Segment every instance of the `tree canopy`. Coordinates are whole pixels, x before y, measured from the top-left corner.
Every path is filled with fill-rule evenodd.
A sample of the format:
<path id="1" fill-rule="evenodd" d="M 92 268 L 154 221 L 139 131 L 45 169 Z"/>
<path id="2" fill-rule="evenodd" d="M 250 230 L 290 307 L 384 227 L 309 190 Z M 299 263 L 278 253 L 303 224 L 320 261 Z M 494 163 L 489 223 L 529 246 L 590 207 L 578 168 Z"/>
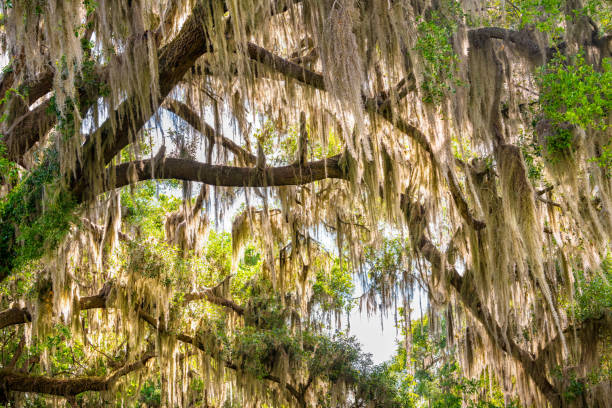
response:
<path id="1" fill-rule="evenodd" d="M 0 83 L 0 403 L 9 406 L 246 406 L 353 407 L 484 406 L 610 407 L 612 396 L 612 5 L 607 0 L 481 0 L 0 0 L 0 53 L 5 63 Z M 368 314 L 392 314 L 404 338 L 391 362 L 377 366 L 342 325 L 342 315 L 356 307 Z"/>

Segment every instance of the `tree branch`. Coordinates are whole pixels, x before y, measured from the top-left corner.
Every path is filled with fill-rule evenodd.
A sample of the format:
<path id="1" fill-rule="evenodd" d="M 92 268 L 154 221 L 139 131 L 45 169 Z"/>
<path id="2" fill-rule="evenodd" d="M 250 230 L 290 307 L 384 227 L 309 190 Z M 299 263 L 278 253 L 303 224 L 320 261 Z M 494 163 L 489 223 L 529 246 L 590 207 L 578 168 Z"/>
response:
<path id="1" fill-rule="evenodd" d="M 9 326 L 27 323 L 32 321 L 32 317 L 29 311 L 24 307 L 19 307 L 15 306 L 0 312 L 0 329 L 2 329 Z"/>
<path id="2" fill-rule="evenodd" d="M 210 355 L 210 351 L 206 349 L 206 346 L 202 342 L 191 336 L 183 334 L 179 334 L 176 338 L 180 341 L 185 343 L 192 344 L 193 346 Z M 297 399 L 300 404 L 301 404 L 303 400 L 303 396 L 296 387 L 289 383 L 285 383 L 285 387 L 290 394 Z M 270 374 L 265 374 L 260 378 L 279 384 L 283 384 L 280 378 L 277 377 Z M 235 371 L 240 371 L 240 367 L 231 361 L 227 360 L 221 362 L 226 367 Z"/>
<path id="3" fill-rule="evenodd" d="M 439 169 L 443 168 L 425 134 L 419 129 L 395 114 L 392 107 L 392 99 L 383 92 L 384 95 L 371 98 L 362 95 L 364 108 L 368 113 L 379 115 L 394 127 L 415 141 L 429 156 L 435 168 Z M 252 43 L 247 43 L 247 52 L 250 58 L 290 78 L 325 92 L 325 87 L 323 75 L 307 69 L 295 63 L 278 56 L 263 48 Z M 449 185 L 451 195 L 461 215 L 469 225 L 478 230 L 487 226 L 484 222 L 475 218 L 469 209 L 469 205 L 463 196 L 461 189 L 450 167 L 443 175 Z"/>
<path id="4" fill-rule="evenodd" d="M 484 28 L 471 29 L 468 33 L 471 45 L 478 47 L 485 39 L 499 39 L 512 42 L 522 50 L 527 52 L 530 57 L 535 57 L 543 54 L 543 51 L 532 37 L 528 31 L 519 31 L 497 27 L 482 27 Z"/>
<path id="5" fill-rule="evenodd" d="M 87 391 L 104 391 L 110 389 L 117 379 L 144 366 L 149 359 L 156 356 L 153 354 L 145 354 L 140 360 L 122 367 L 106 377 L 88 377 L 69 379 L 62 379 L 43 376 L 33 376 L 9 370 L 0 370 L 0 385 L 4 386 L 3 390 L 10 391 L 41 393 L 67 397 Z M 229 300 L 213 294 L 214 288 L 209 288 L 203 291 L 191 293 L 185 296 L 185 301 L 204 299 L 211 302 L 231 309 L 240 315 L 244 315 L 244 308 Z M 106 284 L 97 295 L 80 298 L 78 303 L 81 310 L 100 308 L 107 308 L 106 303 L 111 290 L 111 284 Z M 205 345 L 194 337 L 180 333 L 175 336 L 180 341 L 191 344 L 206 353 L 210 354 Z M 152 316 L 143 311 L 139 311 L 138 316 L 157 331 L 167 332 L 166 328 L 160 327 L 156 319 Z M 284 388 L 299 401 L 303 401 L 303 396 L 296 387 L 286 383 Z M 284 384 L 279 378 L 268 374 L 261 378 L 280 384 Z M 235 370 L 241 369 L 232 361 L 221 361 L 226 367 Z M 0 316 L 8 312 L 13 315 L 12 308 L 7 311 L 0 312 Z M 27 321 L 19 321 L 11 324 L 25 323 Z M 0 401 L 4 395 L 0 394 Z"/>
<path id="6" fill-rule="evenodd" d="M 420 230 L 414 225 L 422 225 L 425 221 L 424 216 L 425 210 L 420 204 L 411 202 L 408 196 L 402 194 L 402 206 L 409 224 L 411 232 L 414 236 L 413 241 L 414 246 L 432 266 L 432 268 L 442 270 L 443 267 L 449 282 L 464 305 L 481 324 L 492 343 L 496 345 L 517 361 L 524 371 L 525 375 L 529 376 L 538 388 L 553 406 L 560 406 L 560 394 L 548 380 L 546 373 L 537 360 L 521 347 L 509 336 L 505 336 L 505 331 L 497 322 L 480 300 L 475 289 L 468 277 L 469 271 L 466 271 L 465 276 L 460 275 L 454 267 L 443 262 L 443 255 L 425 235 L 424 230 Z"/>
<path id="7" fill-rule="evenodd" d="M 99 176 L 101 164 L 106 165 L 125 147 L 130 143 L 130 135 L 135 133 L 142 128 L 150 116 L 145 113 L 146 109 L 134 109 L 139 103 L 140 97 L 136 95 L 129 95 L 97 131 L 86 140 L 83 149 L 82 165 L 75 171 L 75 175 L 71 183 L 71 191 L 79 198 L 86 190 L 91 189 L 90 181 L 95 180 Z M 195 63 L 198 58 L 211 49 L 205 22 L 212 7 L 210 0 L 206 1 L 201 0 L 196 3 L 191 14 L 184 23 L 176 37 L 158 52 L 158 74 L 159 90 L 158 95 L 153 95 L 150 112 L 155 112 L 169 93 Z M 281 7 L 271 10 L 271 15 L 283 11 L 290 2 Z M 96 190 L 90 192 L 96 194 Z"/>
<path id="8" fill-rule="evenodd" d="M 130 143 L 130 135 L 142 128 L 149 116 L 142 107 L 137 109 L 139 97 L 135 95 L 129 95 L 100 127 L 96 132 L 88 137 L 83 148 L 82 166 L 78 168 L 73 179 L 71 189 L 77 197 L 88 189 L 90 181 L 96 179 L 101 165 L 109 163 L 118 152 Z M 164 99 L 199 57 L 206 52 L 209 48 L 203 22 L 207 15 L 207 8 L 199 1 L 175 38 L 158 52 L 159 94 L 154 96 L 150 112 L 154 112 L 161 104 Z"/>
<path id="9" fill-rule="evenodd" d="M 203 299 L 215 304 L 231 309 L 239 315 L 244 315 L 245 311 L 244 307 L 239 305 L 233 301 L 219 296 L 214 292 L 223 285 L 230 279 L 232 275 L 229 275 L 218 284 L 213 287 L 209 288 L 205 288 L 199 291 L 187 293 L 183 296 L 183 304 L 186 304 L 192 301 L 201 300 Z"/>
<path id="10" fill-rule="evenodd" d="M 166 100 L 161 107 L 163 107 L 184 120 L 193 128 L 199 132 L 208 139 L 211 144 L 215 144 L 220 142 L 223 147 L 230 151 L 246 164 L 255 164 L 256 160 L 256 156 L 246 150 L 231 140 L 217 133 L 214 128 L 203 121 L 198 114 L 193 111 L 189 106 L 184 103 L 177 100 Z"/>
<path id="11" fill-rule="evenodd" d="M 6 135 L 7 152 L 10 160 L 20 162 L 23 155 L 51 129 L 57 121 L 57 115 L 49 109 L 51 105 L 50 101 L 46 101 L 33 110 L 25 112 L 23 116 L 12 124 Z M 20 86 L 29 88 L 28 97 L 29 104 L 51 91 L 53 86 L 53 78 L 55 71 L 52 64 L 47 64 L 45 70 L 34 80 L 28 81 Z M 81 83 L 77 85 L 81 110 L 83 116 L 97 99 L 89 95 L 90 91 L 85 84 Z M 182 51 L 187 52 L 188 48 L 181 47 L 178 43 L 171 43 L 159 50 L 158 56 L 177 54 Z M 102 83 L 108 83 L 109 67 L 97 67 L 96 78 Z M 163 27 L 159 27 L 157 31 L 153 34 L 156 44 L 161 43 Z M 134 37 L 127 41 L 128 47 L 132 47 L 136 44 L 142 43 L 143 39 Z M 179 68 L 174 66 L 160 66 L 160 68 L 167 70 L 163 72 L 160 70 L 160 84 L 162 78 L 162 74 L 172 68 Z M 7 81 L 3 80 L 1 90 L 5 88 L 12 77 L 7 76 Z M 176 12 L 176 7 L 171 4 L 170 13 L 166 15 L 171 19 L 170 14 Z M 123 55 L 116 57 L 120 59 L 131 53 L 127 49 Z M 162 25 L 167 26 L 170 21 L 163 21 Z M 143 33 L 145 38 L 150 33 Z"/>
<path id="12" fill-rule="evenodd" d="M 210 185 L 232 187 L 263 187 L 307 184 L 312 182 L 329 178 L 343 179 L 347 178 L 339 166 L 340 154 L 326 159 L 307 163 L 303 166 L 293 165 L 261 169 L 207 164 L 191 160 L 174 158 L 150 159 L 135 162 L 123 163 L 110 170 L 115 172 L 115 183 L 114 188 L 125 186 L 133 182 L 152 179 L 175 179 L 200 182 Z"/>
<path id="13" fill-rule="evenodd" d="M 213 292 L 215 288 L 207 288 L 201 291 L 187 293 L 184 298 L 186 302 L 203 299 L 215 304 L 225 307 L 232 310 L 241 316 L 245 312 L 244 308 L 233 301 L 217 295 Z M 106 308 L 109 306 L 107 303 L 113 288 L 112 283 L 106 283 L 98 293 L 99 294 L 79 298 L 77 302 L 79 306 L 79 310 L 86 310 L 102 308 Z M 31 315 L 27 308 L 13 307 L 0 312 L 0 329 L 14 325 L 24 324 L 32 321 Z"/>
<path id="14" fill-rule="evenodd" d="M 7 401 L 6 391 L 39 393 L 66 397 L 73 396 L 86 391 L 106 391 L 110 389 L 119 378 L 139 369 L 144 367 L 149 360 L 155 357 L 154 353 L 145 353 L 140 359 L 132 363 L 127 364 L 105 377 L 97 377 L 97 376 L 74 378 L 56 378 L 45 376 L 40 376 L 30 375 L 15 371 L 7 370 L 0 370 L 0 401 Z"/>
<path id="15" fill-rule="evenodd" d="M 567 339 L 572 339 L 574 334 L 582 340 L 586 340 L 583 344 L 588 344 L 588 341 L 594 338 L 599 338 L 603 336 L 610 336 L 612 333 L 612 312 L 608 311 L 599 316 L 588 318 L 582 321 L 578 321 L 565 328 L 563 332 Z M 542 364 L 544 359 L 551 356 L 549 354 L 554 353 L 554 348 L 559 346 L 561 342 L 561 337 L 559 334 L 552 339 L 538 352 L 536 360 L 539 364 Z"/>

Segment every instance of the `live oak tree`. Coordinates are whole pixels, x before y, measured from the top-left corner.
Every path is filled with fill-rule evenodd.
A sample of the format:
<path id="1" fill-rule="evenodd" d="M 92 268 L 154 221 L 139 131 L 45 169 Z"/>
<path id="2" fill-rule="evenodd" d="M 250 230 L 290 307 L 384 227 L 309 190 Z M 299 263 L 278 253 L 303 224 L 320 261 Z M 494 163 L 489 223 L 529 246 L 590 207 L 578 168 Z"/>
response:
<path id="1" fill-rule="evenodd" d="M 441 335 L 442 327 L 467 377 L 494 376 L 509 399 L 516 397 L 526 406 L 611 406 L 612 300 L 610 246 L 611 208 L 612 8 L 605 0 L 480 1 L 431 0 L 93 1 L 2 0 L 2 53 L 7 62 L 0 83 L 2 136 L 0 230 L 1 325 L 3 341 L 0 396 L 3 402 L 22 404 L 54 399 L 70 404 L 130 403 L 139 398 L 167 405 L 399 406 L 404 403 L 390 378 L 370 363 L 350 337 L 325 335 L 327 326 L 351 303 L 352 273 L 366 290 L 358 301 L 369 312 L 399 310 L 407 325 L 416 315 L 410 304 L 427 293 L 429 332 Z M 217 238 L 206 239 L 211 222 L 219 227 L 232 216 L 231 258 Z M 410 353 L 413 330 L 405 330 L 404 347 Z"/>

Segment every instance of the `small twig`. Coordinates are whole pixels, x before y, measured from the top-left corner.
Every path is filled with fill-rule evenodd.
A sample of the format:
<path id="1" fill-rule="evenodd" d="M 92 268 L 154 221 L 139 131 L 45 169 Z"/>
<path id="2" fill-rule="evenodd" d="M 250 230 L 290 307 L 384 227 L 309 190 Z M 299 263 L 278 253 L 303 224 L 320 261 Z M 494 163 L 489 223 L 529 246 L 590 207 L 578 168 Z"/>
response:
<path id="1" fill-rule="evenodd" d="M 542 196 L 536 195 L 537 199 L 542 202 L 559 208 L 562 209 L 563 207 L 559 204 L 551 200 L 540 197 Z"/>
<path id="2" fill-rule="evenodd" d="M 87 342 L 94 350 L 95 351 L 104 356 L 109 360 L 109 363 L 113 363 L 115 359 L 111 356 L 97 348 L 86 336 L 86 340 Z"/>
<path id="3" fill-rule="evenodd" d="M 362 224 L 349 222 L 347 221 L 342 220 L 342 219 L 339 215 L 338 218 L 337 218 L 339 222 L 346 225 L 350 225 L 362 228 L 369 232 L 370 232 L 370 229 L 366 226 Z"/>
<path id="4" fill-rule="evenodd" d="M 542 195 L 553 190 L 555 186 L 551 185 L 543 189 L 537 191 L 537 195 Z"/>

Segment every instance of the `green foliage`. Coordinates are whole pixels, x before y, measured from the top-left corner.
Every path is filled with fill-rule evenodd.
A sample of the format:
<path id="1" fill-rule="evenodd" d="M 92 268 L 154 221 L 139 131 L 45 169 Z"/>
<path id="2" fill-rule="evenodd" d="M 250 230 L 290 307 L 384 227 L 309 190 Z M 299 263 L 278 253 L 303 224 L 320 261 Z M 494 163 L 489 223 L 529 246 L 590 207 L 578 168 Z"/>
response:
<path id="1" fill-rule="evenodd" d="M 36 282 L 38 278 L 38 271 L 36 267 L 39 263 L 32 263 L 15 271 L 3 281 L 0 284 L 0 294 L 8 297 L 12 296 L 17 297 L 35 298 L 36 294 Z"/>
<path id="2" fill-rule="evenodd" d="M 405 407 L 460 408 L 468 407 L 473 408 L 496 408 L 519 407 L 515 401 L 506 404 L 501 390 L 494 378 L 490 378 L 487 372 L 477 378 L 472 379 L 464 377 L 459 365 L 454 356 L 454 352 L 448 345 L 445 335 L 435 339 L 430 332 L 429 320 L 425 317 L 420 320 L 411 322 L 412 344 L 410 355 L 407 355 L 405 347 L 398 347 L 397 351 L 388 366 L 391 373 L 395 376 L 400 395 Z M 445 333 L 445 321 L 443 318 L 441 332 Z M 413 369 L 414 375 L 408 374 L 407 366 Z"/>
<path id="3" fill-rule="evenodd" d="M 582 271 L 576 271 L 576 282 L 577 292 L 575 298 L 575 311 L 576 317 L 580 320 L 584 320 L 590 318 L 598 318 L 605 313 L 612 311 L 612 253 L 607 253 L 600 270 L 589 277 Z"/>
<path id="4" fill-rule="evenodd" d="M 98 6 L 98 2 L 94 0 L 83 0 L 83 4 L 85 5 L 86 9 L 87 16 L 88 16 L 95 11 Z"/>
<path id="5" fill-rule="evenodd" d="M 219 232 L 212 230 L 209 235 L 205 255 L 208 267 L 218 280 L 230 274 L 232 265 L 232 247 L 231 234 L 226 232 Z M 245 252 L 244 260 L 240 263 L 238 273 L 233 282 L 237 283 L 252 275 L 246 272 L 247 269 L 258 264 L 259 254 L 254 251 L 253 248 L 248 248 Z"/>
<path id="6" fill-rule="evenodd" d="M 329 274 L 323 268 L 319 268 L 316 273 L 316 279 L 313 285 L 313 295 L 319 302 L 324 311 L 339 310 L 343 309 L 348 311 L 352 308 L 353 304 L 352 296 L 355 288 L 348 265 L 340 266 L 340 260 L 336 258 Z"/>
<path id="7" fill-rule="evenodd" d="M 602 70 L 598 71 L 591 65 L 585 62 L 584 56 L 580 54 L 571 59 L 561 54 L 557 54 L 538 74 L 539 84 L 541 88 L 540 103 L 544 115 L 556 125 L 566 123 L 586 129 L 592 128 L 600 130 L 606 130 L 607 126 L 605 122 L 612 108 L 612 62 L 609 58 L 602 61 Z"/>
<path id="8" fill-rule="evenodd" d="M 496 0 L 489 0 L 487 14 L 474 18 L 469 22 L 474 26 L 482 26 L 489 25 L 520 30 L 526 29 L 539 31 L 548 34 L 552 42 L 556 41 L 564 32 L 565 25 L 564 23 L 565 17 L 563 10 L 565 4 L 565 0 L 516 0 L 512 1 Z"/>
<path id="9" fill-rule="evenodd" d="M 149 379 L 143 386 L 140 392 L 139 401 L 144 404 L 148 407 L 161 407 L 161 385 L 160 381 L 155 382 Z"/>
<path id="10" fill-rule="evenodd" d="M 548 64 L 538 71 L 538 79 L 541 90 L 539 102 L 542 116 L 550 122 L 552 128 L 546 138 L 546 150 L 549 160 L 556 160 L 560 155 L 564 155 L 574 150 L 574 136 L 571 128 L 576 127 L 608 132 L 607 119 L 612 109 L 612 63 L 610 59 L 604 59 L 602 63 L 602 71 L 597 70 L 591 65 L 585 62 L 584 56 L 580 54 L 571 59 L 558 53 Z M 608 172 L 610 168 L 611 156 L 608 143 L 603 149 L 601 155 L 592 159 Z"/>
<path id="11" fill-rule="evenodd" d="M 379 407 L 400 407 L 395 383 L 385 366 L 373 366 L 370 355 L 363 353 L 357 339 L 338 332 L 332 336 L 321 333 L 302 322 L 300 330 L 296 330 L 292 323 L 298 317 L 293 310 L 282 304 L 279 297 L 266 292 L 265 285 L 260 285 L 254 289 L 247 306 L 244 318 L 244 326 L 236 329 L 230 333 L 223 318 L 208 319 L 201 327 L 199 335 L 214 355 L 225 361 L 232 361 L 244 374 L 260 380 L 272 375 L 278 376 L 278 372 L 306 372 L 309 378 L 316 379 L 334 384 L 343 384 L 354 390 L 356 401 L 376 401 Z M 317 406 L 326 407 L 331 406 L 331 394 L 319 396 Z"/>
<path id="12" fill-rule="evenodd" d="M 278 358 L 284 356 L 294 364 L 302 357 L 302 351 L 298 339 L 290 335 L 285 326 L 271 327 L 262 330 L 262 329 L 252 326 L 248 326 L 238 331 L 233 340 L 231 355 L 235 358 L 231 360 L 240 362 L 242 370 L 255 378 L 262 379 L 272 371 L 275 365 L 279 363 Z"/>
<path id="13" fill-rule="evenodd" d="M 321 142 L 317 141 L 310 143 L 312 152 L 312 159 L 315 160 L 323 159 L 323 158 L 335 155 L 340 153 L 342 149 L 342 140 L 341 136 L 336 133 L 332 130 L 327 136 L 327 142 L 325 146 Z"/>
<path id="14" fill-rule="evenodd" d="M 71 224 L 75 221 L 74 210 L 76 206 L 76 202 L 70 194 L 56 189 L 55 183 L 59 172 L 59 161 L 56 152 L 50 151 L 39 166 L 34 169 L 31 174 L 19 183 L 0 204 L 0 259 L 8 259 L 7 265 L 0 271 L 0 275 L 7 276 L 14 267 L 23 266 L 29 261 L 39 259 L 46 251 L 56 248 L 67 233 Z"/>
<path id="15" fill-rule="evenodd" d="M 584 394 L 586 390 L 584 382 L 576 378 L 574 373 L 571 378 L 568 386 L 562 391 L 562 396 L 565 401 L 571 401 L 575 400 L 580 397 Z"/>
<path id="16" fill-rule="evenodd" d="M 46 251 L 56 248 L 67 233 L 70 226 L 75 220 L 76 201 L 69 192 L 64 191 L 60 177 L 58 152 L 49 149 L 34 170 L 17 185 L 0 203 L 0 259 L 10 259 L 0 271 L 0 276 L 7 276 L 16 267 L 20 267 L 33 260 L 39 259 Z M 78 101 L 67 100 L 64 107 L 58 107 L 53 95 L 47 112 L 57 116 L 58 120 L 56 128 L 62 136 L 64 141 L 72 139 L 76 133 L 75 111 L 78 107 Z M 6 159 L 6 146 L 0 142 L 0 168 L 4 182 L 17 182 L 18 175 L 15 164 Z M 83 63 L 82 80 L 84 85 L 104 86 L 95 77 L 95 61 L 86 58 Z M 4 103 L 14 94 L 23 98 L 28 89 L 21 90 L 9 89 L 0 103 Z M 65 59 L 58 62 L 58 69 L 67 69 Z M 83 47 L 90 47 L 91 43 L 85 42 Z M 100 94 L 103 90 L 97 89 L 95 94 Z"/>
<path id="17" fill-rule="evenodd" d="M 62 136 L 64 142 L 66 142 L 73 138 L 77 133 L 74 113 L 74 109 L 78 109 L 78 103 L 69 98 L 66 99 L 65 106 L 58 106 L 55 95 L 50 98 L 50 103 L 47 109 L 47 113 L 56 115 L 58 119 L 55 128 Z"/>
<path id="18" fill-rule="evenodd" d="M 25 87 L 19 88 L 21 89 L 10 88 L 6 91 L 2 99 L 0 99 L 0 106 L 4 105 L 9 101 L 11 97 L 16 96 L 20 98 L 24 99 L 27 94 L 27 90 Z M 0 118 L 0 123 L 6 121 L 7 117 L 7 113 L 3 113 L 5 114 Z M 10 65 L 9 65 L 3 69 L 8 69 L 7 72 L 13 71 Z"/>
<path id="19" fill-rule="evenodd" d="M 584 9 L 580 11 L 585 15 L 589 17 L 597 24 L 603 34 L 612 30 L 612 3 L 607 0 L 587 0 L 585 3 Z"/>
<path id="20" fill-rule="evenodd" d="M 124 216 L 124 222 L 139 228 L 145 236 L 154 237 L 158 239 L 163 239 L 164 230 L 163 226 L 166 214 L 177 210 L 181 204 L 181 200 L 174 195 L 171 194 L 173 186 L 169 183 L 151 180 L 139 183 L 136 187 L 129 189 L 123 189 L 121 193 L 121 203 L 126 208 L 126 212 Z"/>
<path id="21" fill-rule="evenodd" d="M 456 137 L 454 134 L 451 138 L 451 146 L 453 154 L 457 159 L 467 162 L 470 159 L 476 156 L 474 152 L 472 152 L 470 144 L 470 140 L 468 138 Z"/>
<path id="22" fill-rule="evenodd" d="M 562 17 L 562 13 L 565 1 L 563 0 L 520 0 L 512 3 L 516 7 L 509 6 L 507 9 L 511 15 L 517 20 L 519 28 L 534 27 L 539 31 L 559 35 L 563 34 Z"/>
<path id="23" fill-rule="evenodd" d="M 574 271 L 576 291 L 572 304 L 565 299 L 563 303 L 568 311 L 568 315 L 573 314 L 576 320 L 574 324 L 578 327 L 588 320 L 597 320 L 612 313 L 612 253 L 608 252 L 602 262 L 599 269 L 588 273 L 581 270 Z M 552 371 L 552 375 L 563 385 L 562 396 L 567 403 L 584 397 L 587 390 L 602 383 L 606 383 L 612 380 L 612 339 L 607 335 L 603 335 L 600 339 L 599 362 L 588 372 L 578 374 L 573 366 L 558 366 Z"/>
<path id="24" fill-rule="evenodd" d="M 308 350 L 312 347 L 309 343 L 313 340 L 316 347 L 310 355 L 309 371 L 334 384 L 341 383 L 352 385 L 355 391 L 355 406 L 367 406 L 368 402 L 375 401 L 377 407 L 402 407 L 394 380 L 386 365 L 372 365 L 371 356 L 362 352 L 360 344 L 354 336 L 350 337 L 338 332 L 332 337 L 316 336 L 311 339 L 305 338 Z M 330 395 L 319 396 L 318 406 L 326 407 L 331 406 Z"/>
<path id="25" fill-rule="evenodd" d="M 392 238 L 388 239 L 384 239 L 378 250 L 371 247 L 366 248 L 366 264 L 370 282 L 372 287 L 380 291 L 387 284 L 397 278 L 403 273 L 405 265 L 404 250 L 410 245 L 406 240 L 399 238 Z"/>
<path id="26" fill-rule="evenodd" d="M 414 49 L 419 52 L 423 60 L 424 66 L 424 77 L 421 86 L 425 101 L 431 103 L 440 103 L 448 92 L 453 92 L 454 88 L 461 85 L 461 81 L 456 77 L 458 58 L 453 49 L 451 38 L 457 27 L 457 21 L 462 15 L 461 5 L 453 0 L 449 0 L 441 10 L 434 10 L 425 17 L 419 19 L 417 40 Z"/>
<path id="27" fill-rule="evenodd" d="M 6 145 L 2 139 L 4 135 L 0 135 L 0 176 L 3 184 L 7 184 L 9 185 L 14 184 L 18 181 L 19 175 L 18 169 L 16 163 L 9 160 L 7 154 Z"/>
<path id="28" fill-rule="evenodd" d="M 161 283 L 166 286 L 170 286 L 186 279 L 187 275 L 190 275 L 190 266 L 196 266 L 191 264 L 190 260 L 182 258 L 178 249 L 163 242 L 149 242 L 145 243 L 134 241 L 128 244 L 128 251 L 129 255 L 125 260 L 127 270 L 140 274 L 144 277 L 152 279 Z"/>
<path id="29" fill-rule="evenodd" d="M 40 366 L 40 357 L 44 352 L 48 352 L 51 375 L 67 375 L 74 374 L 74 370 L 82 370 L 82 364 L 86 359 L 82 343 L 78 338 L 73 338 L 70 328 L 61 324 L 56 324 L 50 330 L 49 334 L 32 340 L 32 345 L 26 348 L 16 364 L 20 366 L 28 361 L 33 361 Z M 105 374 L 105 369 L 100 366 L 91 366 L 85 371 L 79 374 L 94 375 L 101 375 Z"/>

